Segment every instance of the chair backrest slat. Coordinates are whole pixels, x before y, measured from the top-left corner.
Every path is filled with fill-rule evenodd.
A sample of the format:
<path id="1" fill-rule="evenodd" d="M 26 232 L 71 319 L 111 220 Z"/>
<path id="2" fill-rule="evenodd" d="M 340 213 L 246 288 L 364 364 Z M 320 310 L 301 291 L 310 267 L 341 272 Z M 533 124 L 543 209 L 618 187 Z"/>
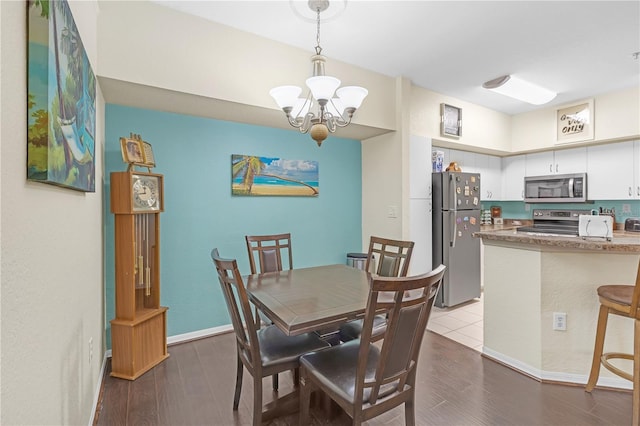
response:
<path id="1" fill-rule="evenodd" d="M 291 237 L 290 233 L 281 234 L 252 236 L 245 236 L 251 271 L 252 274 L 270 272 L 283 271 L 283 258 L 288 259 L 288 269 L 293 269 L 292 258 Z"/>
<path id="2" fill-rule="evenodd" d="M 414 245 L 414 242 L 381 238 L 375 236 L 371 236 L 367 260 L 365 266 L 365 270 L 369 271 L 375 258 L 377 262 L 375 273 L 380 276 L 389 277 L 407 276 L 408 271 Z"/>
<path id="3" fill-rule="evenodd" d="M 428 273 L 412 277 L 390 277 L 374 276 L 370 277 L 370 290 L 361 337 L 359 357 L 356 380 L 356 403 L 367 402 L 374 405 L 378 398 L 384 397 L 398 389 L 403 390 L 405 385 L 415 386 L 415 372 L 422 340 L 431 311 L 446 268 L 442 265 Z M 381 345 L 373 345 L 372 333 L 374 316 L 382 310 L 387 312 L 387 326 L 385 331 L 376 336 L 376 340 L 382 340 Z M 365 377 L 368 355 L 371 350 L 380 351 L 374 377 Z"/>
<path id="4" fill-rule="evenodd" d="M 248 363 L 248 367 L 255 369 L 260 368 L 260 351 L 256 329 L 256 322 L 251 309 L 247 293 L 235 259 L 224 259 L 220 257 L 218 250 L 215 247 L 210 254 L 215 265 L 227 308 L 231 317 L 233 328 L 236 335 L 239 356 L 243 357 Z"/>

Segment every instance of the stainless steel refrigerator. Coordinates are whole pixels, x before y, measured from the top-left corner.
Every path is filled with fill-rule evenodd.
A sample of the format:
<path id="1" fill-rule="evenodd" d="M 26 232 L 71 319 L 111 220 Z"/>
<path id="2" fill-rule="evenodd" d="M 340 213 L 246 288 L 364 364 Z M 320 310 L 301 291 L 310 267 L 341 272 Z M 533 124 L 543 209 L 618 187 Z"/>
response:
<path id="1" fill-rule="evenodd" d="M 481 213 L 480 196 L 480 175 L 476 173 L 448 172 L 432 173 L 433 214 L 432 218 L 433 228 L 433 267 L 442 263 L 447 266 L 443 282 L 435 302 L 437 307 L 450 307 L 480 297 L 481 290 L 480 239 L 473 236 L 473 233 L 480 230 L 480 217 Z"/>

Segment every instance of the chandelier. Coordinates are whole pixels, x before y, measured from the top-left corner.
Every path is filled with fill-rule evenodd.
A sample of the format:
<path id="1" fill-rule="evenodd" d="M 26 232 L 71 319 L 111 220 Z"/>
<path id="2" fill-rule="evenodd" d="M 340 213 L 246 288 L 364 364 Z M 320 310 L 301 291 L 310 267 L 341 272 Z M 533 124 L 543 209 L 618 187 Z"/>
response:
<path id="1" fill-rule="evenodd" d="M 290 125 L 299 129 L 303 134 L 308 132 L 320 147 L 330 132 L 335 132 L 338 127 L 344 127 L 350 124 L 353 114 L 368 94 L 367 89 L 357 86 L 347 86 L 339 88 L 341 81 L 337 78 L 325 75 L 325 66 L 326 57 L 321 54 L 322 50 L 320 46 L 320 13 L 326 10 L 329 6 L 329 0 L 309 0 L 308 5 L 311 10 L 316 12 L 317 33 L 315 50 L 315 54 L 311 58 L 313 69 L 313 75 L 305 81 L 309 91 L 305 99 L 299 97 L 302 92 L 301 87 L 288 85 L 273 88 L 269 93 L 284 112 Z"/>

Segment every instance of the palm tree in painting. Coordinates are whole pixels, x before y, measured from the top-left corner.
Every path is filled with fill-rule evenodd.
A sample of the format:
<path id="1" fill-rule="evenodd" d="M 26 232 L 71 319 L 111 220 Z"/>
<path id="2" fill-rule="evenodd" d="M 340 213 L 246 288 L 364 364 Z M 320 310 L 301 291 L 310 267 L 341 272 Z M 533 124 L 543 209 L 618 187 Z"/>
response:
<path id="1" fill-rule="evenodd" d="M 254 181 L 255 176 L 260 175 L 262 171 L 266 166 L 264 162 L 261 161 L 260 157 L 252 156 L 248 156 L 241 156 L 240 160 L 233 163 L 232 173 L 234 179 L 242 173 L 242 183 L 246 191 L 250 194 Z"/>
<path id="2" fill-rule="evenodd" d="M 317 189 L 305 182 L 263 172 L 267 165 L 262 161 L 260 157 L 244 155 L 246 156 L 234 156 L 232 166 L 233 180 L 242 174 L 242 184 L 247 194 L 251 194 L 253 184 L 256 176 L 264 176 L 295 183 L 305 186 L 311 189 L 314 195 L 318 193 Z"/>

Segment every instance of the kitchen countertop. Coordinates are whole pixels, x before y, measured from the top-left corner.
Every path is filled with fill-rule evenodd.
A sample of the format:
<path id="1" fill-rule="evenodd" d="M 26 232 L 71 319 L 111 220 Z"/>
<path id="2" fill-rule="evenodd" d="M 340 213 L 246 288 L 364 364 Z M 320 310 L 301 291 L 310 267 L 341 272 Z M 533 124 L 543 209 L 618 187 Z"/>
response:
<path id="1" fill-rule="evenodd" d="M 628 232 L 621 230 L 614 231 L 612 240 L 608 241 L 603 238 L 570 236 L 561 236 L 527 233 L 518 233 L 516 230 L 518 226 L 510 225 L 485 225 L 481 226 L 481 231 L 474 233 L 474 236 L 481 238 L 485 241 L 499 241 L 509 243 L 526 244 L 544 246 L 551 248 L 590 250 L 612 252 L 636 252 L 640 253 L 640 233 L 634 232 Z"/>

